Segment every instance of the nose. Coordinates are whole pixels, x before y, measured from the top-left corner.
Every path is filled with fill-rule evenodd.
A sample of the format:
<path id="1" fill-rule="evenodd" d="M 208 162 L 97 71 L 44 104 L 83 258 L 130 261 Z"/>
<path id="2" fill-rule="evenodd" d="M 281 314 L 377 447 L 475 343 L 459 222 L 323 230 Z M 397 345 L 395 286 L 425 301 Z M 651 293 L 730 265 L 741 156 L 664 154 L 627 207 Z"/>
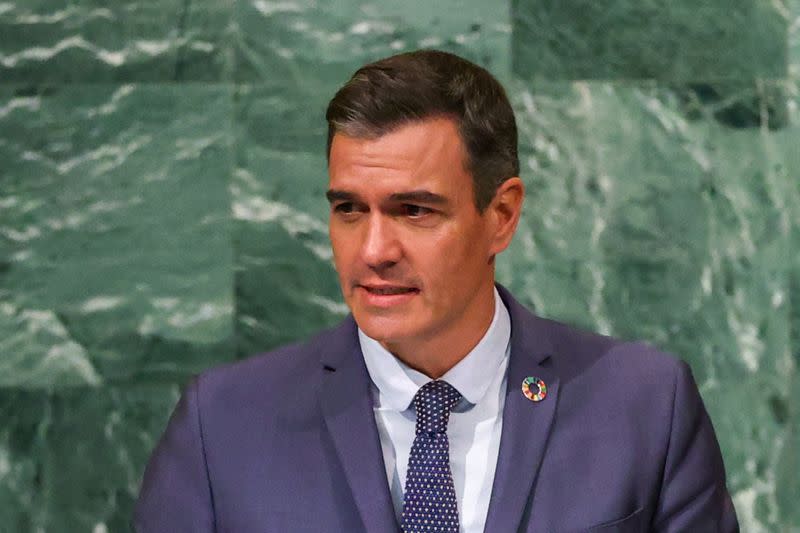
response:
<path id="1" fill-rule="evenodd" d="M 361 249 L 361 256 L 364 263 L 374 270 L 383 270 L 396 264 L 402 258 L 402 248 L 394 231 L 391 222 L 376 212 L 370 216 L 365 227 Z"/>

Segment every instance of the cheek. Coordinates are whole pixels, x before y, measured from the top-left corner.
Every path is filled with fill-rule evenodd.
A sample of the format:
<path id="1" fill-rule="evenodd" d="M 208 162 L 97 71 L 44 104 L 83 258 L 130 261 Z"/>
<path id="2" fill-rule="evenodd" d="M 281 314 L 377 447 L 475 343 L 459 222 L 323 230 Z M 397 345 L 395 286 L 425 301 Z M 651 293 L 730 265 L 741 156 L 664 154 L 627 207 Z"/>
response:
<path id="1" fill-rule="evenodd" d="M 451 287 L 458 287 L 464 284 L 465 279 L 474 277 L 477 270 L 481 270 L 482 264 L 483 244 L 475 233 L 469 238 L 470 233 L 462 230 L 450 232 L 436 239 L 432 239 L 423 246 L 415 246 L 416 266 L 421 274 L 436 282 L 437 287 L 441 287 L 449 292 Z"/>
<path id="2" fill-rule="evenodd" d="M 352 243 L 352 239 L 348 239 L 345 234 L 331 230 L 329 233 L 329 237 L 333 254 L 333 258 L 337 266 L 344 265 L 348 260 L 352 251 L 353 246 Z"/>
<path id="3" fill-rule="evenodd" d="M 353 269 L 352 262 L 347 247 L 343 243 L 332 240 L 333 262 L 334 267 L 339 279 L 342 290 L 346 293 L 349 279 Z"/>

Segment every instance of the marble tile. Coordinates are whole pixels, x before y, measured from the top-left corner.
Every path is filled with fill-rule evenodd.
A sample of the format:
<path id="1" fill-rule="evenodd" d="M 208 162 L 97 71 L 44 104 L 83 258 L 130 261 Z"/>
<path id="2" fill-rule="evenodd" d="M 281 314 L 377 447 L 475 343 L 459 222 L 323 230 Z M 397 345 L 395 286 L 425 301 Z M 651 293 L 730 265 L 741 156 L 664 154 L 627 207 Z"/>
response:
<path id="1" fill-rule="evenodd" d="M 782 448 L 778 458 L 776 479 L 777 493 L 777 509 L 789 531 L 800 531 L 800 508 L 797 504 L 800 499 L 800 477 L 796 474 L 800 469 L 800 400 L 800 354 L 800 223 L 798 214 L 792 227 L 792 240 L 788 252 L 791 258 L 791 266 L 788 297 L 790 309 L 790 343 L 794 366 L 794 371 L 791 386 L 788 393 L 790 399 L 784 412 L 788 433 L 782 443 Z M 800 93 L 800 0 L 788 0 L 785 4 L 789 12 L 790 21 L 789 40 L 789 65 L 790 77 L 787 83 L 788 91 L 791 96 L 789 103 L 789 122 L 793 126 L 780 134 L 781 147 L 787 161 L 787 167 L 793 170 L 790 181 L 796 189 L 800 191 L 800 181 L 797 169 L 800 169 Z M 796 214 L 800 209 L 800 204 L 786 203 Z"/>
<path id="2" fill-rule="evenodd" d="M 46 503 L 42 493 L 42 471 L 41 458 L 45 453 L 47 442 L 45 434 L 49 413 L 49 403 L 46 394 L 23 391 L 12 391 L 0 389 L 0 514 L 3 518 L 3 531 L 14 532 L 36 531 L 44 525 L 40 510 Z"/>
<path id="3" fill-rule="evenodd" d="M 787 531 L 800 531 L 800 509 L 797 504 L 800 497 L 800 477 L 796 474 L 800 469 L 800 408 L 798 408 L 797 401 L 790 403 L 785 415 L 787 420 L 786 424 L 788 431 L 780 443 L 780 452 L 777 458 L 776 477 L 776 509 Z M 800 393 L 800 373 L 796 372 L 793 377 L 793 383 L 788 397 L 796 399 Z M 797 355 L 798 338 L 795 337 L 794 348 Z M 800 325 L 800 321 L 795 319 L 795 325 Z M 800 291 L 795 295 L 800 299 Z"/>
<path id="4" fill-rule="evenodd" d="M 788 37 L 789 71 L 791 77 L 795 80 L 800 80 L 800 0 L 786 0 L 784 4 L 785 8 L 785 17 L 789 20 Z"/>
<path id="5" fill-rule="evenodd" d="M 324 108 L 330 95 L 322 91 L 307 99 L 299 100 L 292 92 L 245 86 L 241 88 L 237 100 L 237 167 L 232 183 L 236 262 L 236 324 L 237 354 L 244 356 L 309 336 L 320 329 L 338 322 L 348 312 L 342 302 L 327 234 L 327 202 L 324 196 L 327 186 Z"/>
<path id="6" fill-rule="evenodd" d="M 70 85 L 36 90 L 7 86 L 0 89 L 0 154 L 3 170 L 0 180 L 1 232 L 4 247 L 0 275 L 0 387 L 44 388 L 99 384 L 131 378 L 161 379 L 185 375 L 232 355 L 232 250 L 228 185 L 232 167 L 231 128 L 232 94 L 226 87 Z"/>
<path id="7" fill-rule="evenodd" d="M 168 384 L 143 384 L 107 387 L 100 389 L 76 388 L 55 394 L 45 392 L 0 390 L 0 513 L 3 517 L 3 531 L 15 532 L 34 531 L 84 532 L 89 533 L 127 531 L 145 463 L 162 432 L 168 417 L 178 398 L 180 387 Z"/>
<path id="8" fill-rule="evenodd" d="M 795 147 L 800 134 L 794 125 L 771 131 L 766 113 L 760 127 L 733 126 L 702 105 L 688 110 L 683 93 L 652 84 L 634 85 L 597 82 L 517 83 L 513 90 L 521 136 L 522 174 L 528 188 L 523 218 L 511 249 L 498 260 L 498 278 L 543 315 L 629 339 L 645 339 L 684 358 L 691 365 L 718 432 L 729 475 L 729 484 L 742 517 L 743 531 L 774 531 L 787 524 L 793 510 L 782 507 L 784 487 L 792 485 L 779 474 L 797 455 L 793 447 L 785 447 L 796 439 L 792 387 L 797 378 L 796 349 L 791 330 L 797 311 L 790 304 L 796 285 L 795 229 L 800 225 L 800 188 L 794 178 L 800 171 Z M 742 85 L 742 96 L 749 99 L 749 87 Z"/>
<path id="9" fill-rule="evenodd" d="M 233 0 L 168 0 L 156 3 L 151 2 L 84 0 L 73 2 L 46 0 L 10 0 L 0 4 L 0 81 L 35 84 L 44 83 L 162 82 L 167 81 L 218 81 L 229 79 L 232 65 L 232 26 Z"/>
<path id="10" fill-rule="evenodd" d="M 666 2 L 634 0 L 512 0 L 513 42 L 513 70 L 522 77 L 548 80 L 565 79 L 654 79 L 680 81 L 737 80 L 784 77 L 786 70 L 786 43 L 788 11 L 784 2 L 767 2 L 759 0 L 718 0 L 699 2 L 685 0 Z"/>
<path id="11" fill-rule="evenodd" d="M 406 50 L 421 48 L 436 48 L 458 53 L 502 75 L 510 70 L 510 19 L 508 3 L 442 1 L 434 3 L 416 0 L 406 2 L 347 0 L 331 3 L 302 0 L 291 2 L 277 2 L 262 0 L 241 0 L 236 7 L 237 39 L 235 80 L 275 84 L 303 91 L 319 83 L 336 85 L 346 80 L 353 71 L 366 62 Z"/>

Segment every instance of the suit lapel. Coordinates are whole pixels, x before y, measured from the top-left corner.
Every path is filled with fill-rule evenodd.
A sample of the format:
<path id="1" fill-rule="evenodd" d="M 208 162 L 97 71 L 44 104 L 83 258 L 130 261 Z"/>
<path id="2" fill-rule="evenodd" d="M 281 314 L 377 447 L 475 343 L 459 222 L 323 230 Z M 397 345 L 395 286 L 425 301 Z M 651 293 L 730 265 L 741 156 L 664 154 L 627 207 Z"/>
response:
<path id="1" fill-rule="evenodd" d="M 340 326 L 336 345 L 321 346 L 323 378 L 318 392 L 324 418 L 352 492 L 366 531 L 394 532 L 398 529 L 387 481 L 381 447 L 374 416 L 368 375 L 357 339 L 356 326 L 351 316 Z"/>
<path id="2" fill-rule="evenodd" d="M 514 300 L 506 289 L 498 285 L 498 289 L 509 310 L 512 324 L 511 349 L 501 439 L 495 476 L 486 523 L 484 530 L 493 533 L 514 532 L 518 530 L 535 483 L 551 429 L 557 403 L 559 382 L 552 360 L 553 346 L 541 319 L 534 316 Z M 528 399 L 521 390 L 523 380 L 531 375 L 544 381 L 547 387 L 547 396 L 542 401 L 534 402 Z"/>

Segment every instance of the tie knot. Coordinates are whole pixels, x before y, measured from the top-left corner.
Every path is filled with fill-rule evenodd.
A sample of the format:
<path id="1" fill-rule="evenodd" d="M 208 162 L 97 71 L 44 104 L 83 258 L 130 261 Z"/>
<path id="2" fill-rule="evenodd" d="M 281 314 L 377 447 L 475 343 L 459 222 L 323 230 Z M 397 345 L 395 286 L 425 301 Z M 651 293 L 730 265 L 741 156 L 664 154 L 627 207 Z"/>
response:
<path id="1" fill-rule="evenodd" d="M 447 382 L 439 380 L 435 380 L 427 383 L 419 389 L 414 398 L 414 403 L 416 410 L 416 433 L 446 433 L 450 412 L 461 398 L 461 394 Z"/>

